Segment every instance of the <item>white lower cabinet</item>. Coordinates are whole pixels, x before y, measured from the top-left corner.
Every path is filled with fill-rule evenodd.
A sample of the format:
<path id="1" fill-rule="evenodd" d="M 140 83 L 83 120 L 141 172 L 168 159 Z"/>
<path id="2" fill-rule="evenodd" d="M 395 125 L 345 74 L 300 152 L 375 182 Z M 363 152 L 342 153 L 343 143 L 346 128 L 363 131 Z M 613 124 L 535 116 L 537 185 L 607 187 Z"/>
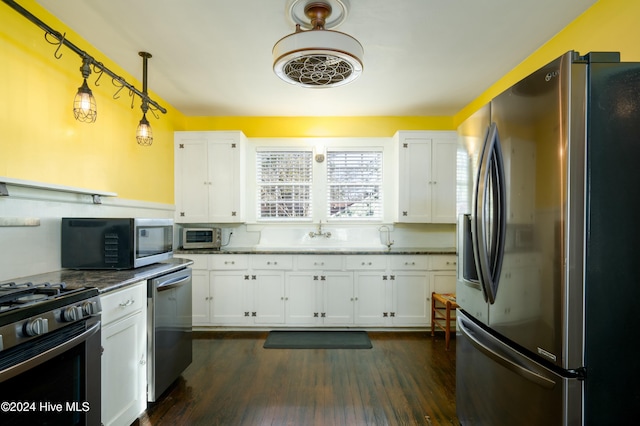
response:
<path id="1" fill-rule="evenodd" d="M 424 326 L 430 324 L 430 298 L 429 283 L 427 271 L 395 271 L 390 276 L 390 281 L 392 289 L 392 309 L 390 313 L 391 321 L 391 325 L 416 326 Z"/>
<path id="2" fill-rule="evenodd" d="M 285 309 L 284 272 L 280 271 L 275 271 L 264 270 L 260 271 L 252 271 L 248 294 L 251 295 L 252 302 L 248 307 L 251 313 L 251 318 L 254 324 L 277 325 L 283 324 L 285 320 Z"/>
<path id="3" fill-rule="evenodd" d="M 239 271 L 216 271 L 210 271 L 209 284 L 210 301 L 209 305 L 210 313 L 210 324 L 215 325 L 244 325 L 248 322 L 250 311 L 247 305 L 249 282 L 250 284 L 250 275 Z"/>
<path id="4" fill-rule="evenodd" d="M 389 274 L 379 271 L 359 271 L 355 273 L 354 280 L 356 302 L 355 321 L 358 325 L 381 326 L 387 325 L 388 311 L 386 308 L 388 297 L 388 286 Z"/>
<path id="5" fill-rule="evenodd" d="M 286 324 L 291 325 L 352 325 L 354 321 L 354 307 L 355 299 L 353 287 L 353 273 L 344 271 L 306 271 L 302 272 L 291 272 L 286 274 Z"/>
<path id="6" fill-rule="evenodd" d="M 320 283 L 321 302 L 320 311 L 320 316 L 322 324 L 331 325 L 352 325 L 354 322 L 355 298 L 353 282 L 353 272 L 347 272 L 327 271 L 322 273 Z"/>
<path id="7" fill-rule="evenodd" d="M 101 422 L 105 425 L 131 425 L 147 407 L 146 385 L 147 381 L 147 308 L 147 291 L 146 280 L 120 290 L 109 293 L 101 297 L 102 313 L 101 343 L 103 350 L 101 362 L 101 406 Z"/>
<path id="8" fill-rule="evenodd" d="M 285 301 L 286 323 L 292 325 L 310 326 L 318 323 L 319 314 L 317 288 L 320 274 L 316 273 L 302 272 L 288 272 L 285 276 L 285 283 L 286 292 Z"/>
<path id="9" fill-rule="evenodd" d="M 181 256 L 185 258 L 208 256 L 208 263 L 197 257 L 194 266 L 193 326 L 319 326 L 424 327 L 430 324 L 431 292 L 455 292 L 455 255 L 250 255 L 222 254 Z M 209 265 L 210 271 L 196 269 L 195 265 Z"/>

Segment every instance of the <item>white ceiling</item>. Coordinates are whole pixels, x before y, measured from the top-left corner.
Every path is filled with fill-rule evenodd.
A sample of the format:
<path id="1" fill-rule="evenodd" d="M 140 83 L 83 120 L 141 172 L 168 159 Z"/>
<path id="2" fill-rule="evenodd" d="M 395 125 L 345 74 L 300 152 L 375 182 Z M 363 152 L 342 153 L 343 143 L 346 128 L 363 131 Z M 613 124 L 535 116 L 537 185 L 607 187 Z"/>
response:
<path id="1" fill-rule="evenodd" d="M 138 55 L 139 50 L 150 52 L 153 56 L 148 63 L 148 85 L 150 90 L 187 116 L 448 116 L 456 113 L 561 30 L 598 0 L 351 0 L 346 21 L 337 29 L 358 39 L 364 48 L 364 70 L 361 77 L 349 85 L 328 89 L 304 89 L 284 83 L 272 72 L 272 48 L 276 41 L 295 30 L 285 15 L 286 0 L 37 0 L 41 5 L 92 44 L 98 50 L 87 52 L 99 60 L 109 58 L 141 80 L 142 60 Z"/>

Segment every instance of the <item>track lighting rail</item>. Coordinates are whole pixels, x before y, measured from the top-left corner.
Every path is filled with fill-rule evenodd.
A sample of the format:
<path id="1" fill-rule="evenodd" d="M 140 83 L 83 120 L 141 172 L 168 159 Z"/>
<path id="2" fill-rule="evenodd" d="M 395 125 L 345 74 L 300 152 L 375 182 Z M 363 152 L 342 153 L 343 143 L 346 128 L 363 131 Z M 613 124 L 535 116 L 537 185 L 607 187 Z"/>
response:
<path id="1" fill-rule="evenodd" d="M 158 110 L 166 114 L 167 110 L 154 101 L 147 95 L 146 91 L 140 91 L 121 77 L 112 71 L 103 64 L 68 40 L 66 34 L 62 34 L 52 28 L 18 4 L 12 0 L 1 0 L 6 4 L 40 28 L 45 32 L 45 40 L 50 43 L 49 37 L 53 37 L 58 40 L 58 47 L 53 55 L 58 59 L 62 56 L 59 51 L 61 45 L 66 46 L 83 59 L 88 61 L 94 68 L 106 73 L 113 78 L 114 86 L 118 87 L 118 92 L 124 87 L 128 88 L 132 93 L 137 95 L 145 102 L 154 108 L 151 110 Z"/>

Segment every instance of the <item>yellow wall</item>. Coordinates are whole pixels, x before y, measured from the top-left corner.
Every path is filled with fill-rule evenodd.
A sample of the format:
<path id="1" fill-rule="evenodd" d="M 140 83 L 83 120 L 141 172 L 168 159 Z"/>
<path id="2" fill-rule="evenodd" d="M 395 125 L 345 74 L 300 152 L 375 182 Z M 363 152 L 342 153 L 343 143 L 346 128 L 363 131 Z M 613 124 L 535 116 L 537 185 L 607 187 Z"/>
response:
<path id="1" fill-rule="evenodd" d="M 453 117 L 189 117 L 187 121 L 187 127 L 191 130 L 242 130 L 247 137 L 389 137 L 399 130 L 454 130 Z"/>
<path id="2" fill-rule="evenodd" d="M 0 127 L 0 176 L 114 192 L 122 198 L 173 204 L 173 130 L 184 127 L 185 117 L 153 93 L 149 96 L 169 111 L 156 120 L 151 113 L 146 114 L 154 131 L 154 144 L 148 147 L 139 146 L 135 139 L 135 131 L 141 117 L 140 98 L 136 96 L 132 110 L 128 90 L 123 89 L 118 100 L 112 98 L 116 91 L 109 76 L 103 75 L 97 87 L 93 84 L 98 75 L 92 73 L 88 81 L 96 99 L 98 114 L 96 122 L 92 124 L 78 122 L 73 118 L 72 103 L 76 92 L 83 80 L 80 72 L 81 58 L 67 47 L 61 47 L 62 56 L 59 60 L 54 57 L 56 47 L 45 42 L 43 31 L 4 3 L 0 3 Z M 126 73 L 122 69 L 43 9 L 34 0 L 22 0 L 18 3 L 55 30 L 65 33 L 68 40 L 94 57 L 134 86 L 141 90 L 142 61 L 140 57 L 140 76 L 134 77 Z M 153 58 L 149 63 L 150 76 L 153 68 Z M 139 52 L 132 50 L 131 55 L 137 56 Z"/>
<path id="3" fill-rule="evenodd" d="M 640 61 L 640 31 L 637 27 L 640 5 L 639 0 L 601 0 L 453 117 L 186 117 L 152 92 L 150 96 L 169 111 L 158 119 L 148 114 L 154 133 L 154 144 L 150 147 L 138 147 L 134 137 L 136 127 L 141 115 L 139 98 L 135 98 L 135 107 L 131 109 L 131 98 L 123 91 L 119 100 L 112 100 L 115 89 L 104 75 L 99 88 L 94 85 L 95 75 L 90 76 L 89 83 L 97 100 L 98 116 L 96 123 L 88 124 L 76 122 L 71 111 L 73 98 L 82 81 L 79 69 L 82 60 L 65 46 L 61 49 L 63 56 L 59 61 L 53 57 L 54 47 L 43 41 L 43 31 L 4 4 L 0 2 L 0 128 L 0 176 L 116 192 L 122 198 L 173 204 L 173 130 L 242 130 L 248 137 L 388 137 L 400 129 L 419 129 L 442 130 L 455 129 L 457 125 L 479 107 L 521 78 L 568 50 L 576 50 L 581 52 L 610 50 L 621 51 L 623 61 Z M 21 0 L 20 4 L 56 30 L 67 33 L 67 38 L 135 86 L 141 89 L 142 62 L 140 58 L 140 76 L 131 76 L 38 5 L 34 0 Z M 149 61 L 150 88 L 153 89 L 153 59 Z"/>
<path id="4" fill-rule="evenodd" d="M 488 102 L 494 97 L 524 77 L 568 51 L 573 50 L 583 54 L 593 51 L 616 51 L 621 53 L 621 61 L 629 62 L 640 61 L 640 0 L 600 0 L 591 7 L 554 37 L 534 52 L 525 60 L 493 85 L 480 96 L 456 114 L 453 121 L 456 127 L 475 111 Z"/>

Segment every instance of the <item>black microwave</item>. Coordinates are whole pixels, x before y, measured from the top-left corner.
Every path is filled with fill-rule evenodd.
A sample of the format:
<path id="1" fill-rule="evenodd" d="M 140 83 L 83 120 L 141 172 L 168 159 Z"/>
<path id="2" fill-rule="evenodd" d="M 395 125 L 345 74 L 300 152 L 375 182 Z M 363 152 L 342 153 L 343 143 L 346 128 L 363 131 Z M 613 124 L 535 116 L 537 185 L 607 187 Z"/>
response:
<path id="1" fill-rule="evenodd" d="M 173 219 L 114 218 L 62 218 L 61 233 L 61 264 L 62 268 L 79 269 L 130 269 L 148 265 L 168 259 L 173 256 Z"/>

